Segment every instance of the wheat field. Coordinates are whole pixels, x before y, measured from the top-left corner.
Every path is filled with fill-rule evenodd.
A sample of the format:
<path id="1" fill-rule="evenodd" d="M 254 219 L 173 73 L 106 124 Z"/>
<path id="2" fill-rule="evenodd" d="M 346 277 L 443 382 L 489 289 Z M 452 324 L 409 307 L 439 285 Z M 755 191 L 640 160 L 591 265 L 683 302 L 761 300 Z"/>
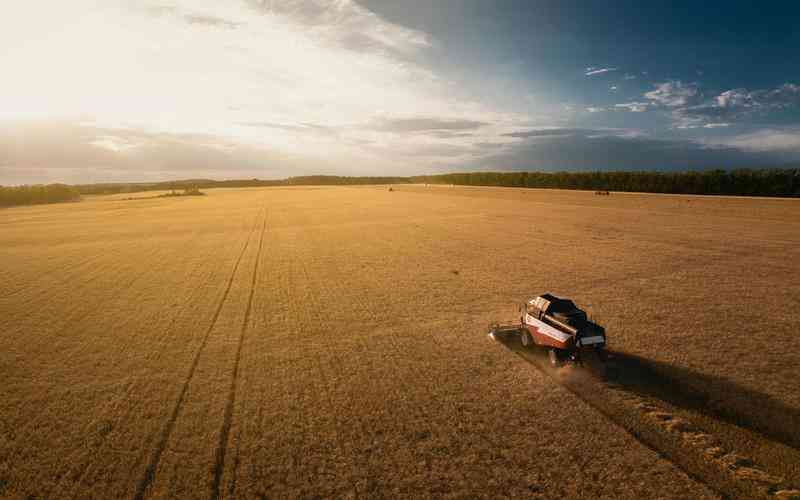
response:
<path id="1" fill-rule="evenodd" d="M 800 395 L 797 386 L 800 272 L 800 200 L 652 195 L 434 186 L 209 189 L 207 197 L 126 199 L 121 196 L 91 197 L 80 203 L 0 210 L 0 496 L 11 498 L 282 498 L 286 497 L 789 498 L 800 482 Z M 516 318 L 516 303 L 546 291 L 570 297 L 607 329 L 612 355 L 607 379 L 587 375 L 580 368 L 546 369 L 537 352 L 486 338 L 486 324 Z"/>

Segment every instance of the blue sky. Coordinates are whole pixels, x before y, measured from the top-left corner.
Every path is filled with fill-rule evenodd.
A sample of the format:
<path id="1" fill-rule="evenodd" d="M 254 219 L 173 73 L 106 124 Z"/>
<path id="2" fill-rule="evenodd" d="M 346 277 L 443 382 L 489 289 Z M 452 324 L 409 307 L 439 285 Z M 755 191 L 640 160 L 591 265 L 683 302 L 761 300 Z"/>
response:
<path id="1" fill-rule="evenodd" d="M 278 177 L 316 173 L 355 175 L 398 175 L 475 170 L 695 169 L 797 165 L 800 161 L 800 32 L 793 24 L 800 16 L 798 3 L 593 1 L 363 0 L 247 0 L 225 3 L 208 0 L 75 1 L 68 4 L 21 0 L 0 23 L 0 64 L 5 70 L 0 102 L 0 183 L 121 181 L 197 177 Z"/>

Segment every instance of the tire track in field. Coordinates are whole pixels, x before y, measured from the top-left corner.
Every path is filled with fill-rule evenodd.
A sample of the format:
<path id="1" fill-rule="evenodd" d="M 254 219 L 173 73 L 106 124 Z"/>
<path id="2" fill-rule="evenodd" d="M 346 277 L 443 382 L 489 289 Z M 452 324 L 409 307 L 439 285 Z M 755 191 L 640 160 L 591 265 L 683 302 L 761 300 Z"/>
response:
<path id="1" fill-rule="evenodd" d="M 75 448 L 62 462 L 60 467 L 54 474 L 61 479 L 49 487 L 44 487 L 44 495 L 49 496 L 51 491 L 55 488 L 62 492 L 63 497 L 74 497 L 78 493 L 66 494 L 67 487 L 62 486 L 63 482 L 75 475 L 79 476 L 73 481 L 74 485 L 70 489 L 74 490 L 95 462 L 88 458 L 82 465 L 76 465 L 73 460 L 73 456 L 82 452 L 88 445 L 83 442 L 83 446 Z M 126 290 L 130 290 L 133 285 L 154 269 L 147 271 L 140 271 L 138 267 L 134 267 L 135 272 L 129 281 L 118 285 L 110 295 L 95 303 L 94 307 L 80 313 L 76 317 L 72 317 L 59 328 L 54 335 L 57 338 L 63 338 L 61 334 L 82 321 L 98 309 L 98 304 L 104 306 L 118 300 Z M 147 262 L 163 253 L 163 246 L 152 245 L 147 248 L 147 253 L 139 256 L 143 261 Z M 120 402 L 117 406 L 130 399 L 135 383 L 127 384 L 125 393 L 120 397 Z M 186 239 L 178 249 L 178 253 L 182 253 L 185 248 L 191 246 L 197 233 L 193 233 L 192 237 Z M 35 418 L 27 423 L 25 427 L 36 426 L 39 419 Z M 41 353 L 31 359 L 41 359 L 45 354 Z M 96 451 L 95 456 L 102 455 L 103 451 Z M 102 441 L 105 450 L 105 436 Z M 97 255 L 89 259 L 96 259 Z M 130 273 L 120 273 L 125 275 Z M 74 472 L 78 470 L 82 472 Z"/>
<path id="2" fill-rule="evenodd" d="M 265 208 L 263 219 L 257 252 L 251 280 L 247 304 L 240 331 L 233 369 L 232 378 L 225 409 L 223 422 L 215 455 L 215 463 L 213 469 L 213 480 L 211 498 L 215 500 L 219 498 L 221 478 L 224 471 L 225 458 L 232 419 L 233 408 L 235 404 L 239 374 L 239 367 L 244 340 L 247 333 L 257 279 L 264 238 L 266 230 L 267 215 Z M 235 489 L 233 481 L 230 488 Z"/>
<path id="3" fill-rule="evenodd" d="M 191 382 L 203 351 L 210 335 L 218 319 L 230 291 L 240 264 L 257 226 L 255 224 L 249 233 L 228 280 L 226 287 L 207 329 L 204 334 L 203 339 L 196 353 L 175 405 L 154 449 L 147 467 L 138 485 L 134 496 L 134 500 L 141 500 L 153 480 L 162 455 L 181 410 L 186 393 Z"/>
<path id="4" fill-rule="evenodd" d="M 671 414 L 666 407 L 626 390 L 617 384 L 604 382 L 583 368 L 571 367 L 556 369 L 550 367 L 545 357 L 519 345 L 517 341 L 499 339 L 500 343 L 533 366 L 547 378 L 568 391 L 625 431 L 644 446 L 652 450 L 691 478 L 724 498 L 789 498 L 800 493 L 785 482 L 783 478 L 771 475 L 748 459 L 722 447 L 714 436 L 700 430 L 686 420 Z"/>
<path id="5" fill-rule="evenodd" d="M 125 392 L 114 405 L 111 409 L 106 409 L 106 414 L 116 416 L 113 427 L 117 428 L 130 419 L 137 406 L 129 403 L 136 393 L 139 385 L 149 375 L 143 374 L 128 384 Z M 203 295 L 205 289 L 210 286 L 214 276 L 214 272 L 209 272 L 200 285 L 194 281 L 196 273 L 203 270 L 206 262 L 205 260 L 199 260 L 187 275 L 187 282 L 194 284 L 185 302 L 187 306 Z M 161 335 L 153 339 L 154 348 L 148 352 L 148 358 L 156 359 L 160 357 L 164 343 L 164 338 L 168 336 L 181 317 L 181 312 L 177 311 L 164 328 Z M 76 498 L 80 496 L 80 486 L 85 477 L 92 472 L 92 468 L 96 466 L 96 461 L 91 461 L 83 466 L 81 475 L 73 481 L 71 494 L 64 493 L 65 488 L 59 483 L 56 487 L 60 489 L 64 498 Z M 105 435 L 98 450 L 93 453 L 97 457 L 103 457 L 107 453 L 130 453 L 123 451 L 110 449 L 109 435 Z M 184 247 L 190 247 L 200 232 L 196 232 L 174 253 L 183 254 Z M 131 466 L 134 470 L 141 462 L 141 456 Z M 119 408 L 123 408 L 119 413 L 115 410 Z M 126 481 L 130 481 L 130 473 Z M 98 417 L 102 418 L 105 414 Z"/>

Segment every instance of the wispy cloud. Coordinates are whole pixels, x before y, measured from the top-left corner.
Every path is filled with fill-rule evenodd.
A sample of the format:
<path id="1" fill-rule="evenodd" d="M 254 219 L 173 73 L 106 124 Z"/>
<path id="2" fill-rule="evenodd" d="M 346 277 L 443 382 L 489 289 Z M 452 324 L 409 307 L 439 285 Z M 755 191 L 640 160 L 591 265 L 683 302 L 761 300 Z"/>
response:
<path id="1" fill-rule="evenodd" d="M 431 46 L 430 36 L 420 31 L 387 22 L 366 8 L 351 0 L 341 0 L 333 2 L 326 0 L 284 0 L 280 1 L 262 0 L 246 0 L 246 4 L 256 11 L 268 16 L 280 16 L 303 26 L 314 36 L 351 50 L 372 50 L 390 54 L 407 54 Z"/>
<path id="2" fill-rule="evenodd" d="M 743 150 L 757 152 L 795 153 L 800 155 L 800 129 L 763 129 L 757 131 L 725 138 L 720 138 L 707 142 L 710 144 L 720 145 L 739 148 Z"/>
<path id="3" fill-rule="evenodd" d="M 592 68 L 587 68 L 587 70 L 585 74 L 586 76 L 590 76 L 611 72 L 617 71 L 620 69 L 615 67 L 600 68 L 596 68 L 590 67 Z"/>
<path id="4" fill-rule="evenodd" d="M 775 164 L 800 159 L 800 144 L 800 134 L 762 135 L 755 137 L 742 137 L 735 141 L 711 143 L 689 140 L 664 140 L 618 130 L 582 130 L 577 134 L 574 129 L 564 129 L 562 133 L 553 132 L 546 136 L 536 134 L 504 147 L 497 153 L 473 162 L 474 168 L 485 169 L 487 165 L 499 170 L 566 169 L 576 170 L 599 169 L 632 170 L 650 169 L 671 170 L 684 170 L 688 168 L 734 168 L 742 166 Z M 771 149 L 764 148 L 762 142 L 765 138 L 770 141 Z"/>
<path id="5" fill-rule="evenodd" d="M 617 110 L 624 111 L 639 113 L 647 111 L 651 103 L 643 102 L 629 102 L 627 103 L 620 103 L 613 105 Z"/>
<path id="6" fill-rule="evenodd" d="M 225 178 L 248 177 L 273 178 L 304 172 L 332 171 L 336 164 L 323 160 L 289 154 L 270 148 L 255 147 L 209 135 L 191 134 L 151 133 L 130 129 L 94 127 L 68 122 L 30 121 L 0 127 L 0 184 L 14 184 L 26 182 L 62 182 L 133 181 L 193 177 Z"/>
<path id="7" fill-rule="evenodd" d="M 615 137 L 631 138 L 645 136 L 642 132 L 634 129 L 616 128 L 604 127 L 606 128 L 569 128 L 550 127 L 544 128 L 518 131 L 502 134 L 502 136 L 520 139 L 552 138 L 574 136 L 580 136 L 588 138 Z"/>
<path id="8" fill-rule="evenodd" d="M 233 29 L 237 28 L 240 24 L 232 21 L 209 15 L 195 14 L 188 14 L 183 17 L 190 24 L 204 25 L 206 26 Z"/>
<path id="9" fill-rule="evenodd" d="M 677 81 L 658 84 L 656 90 L 644 94 L 654 104 L 670 109 L 676 128 L 718 128 L 727 126 L 731 121 L 741 121 L 757 115 L 766 120 L 771 113 L 800 107 L 800 85 L 787 83 L 771 89 L 751 90 L 740 88 L 731 89 L 709 98 L 705 98 L 696 85 L 687 85 Z"/>
<path id="10" fill-rule="evenodd" d="M 542 129 L 536 129 L 512 132 L 503 134 L 501 136 L 528 139 L 526 138 L 542 137 L 565 136 L 581 134 L 587 131 L 585 129 L 567 128 L 544 128 Z"/>
<path id="11" fill-rule="evenodd" d="M 335 128 L 313 123 L 277 123 L 266 121 L 247 121 L 236 123 L 241 126 L 282 130 L 305 133 L 311 133 L 329 135 L 334 135 L 338 132 Z"/>
<path id="12" fill-rule="evenodd" d="M 466 119 L 455 119 L 428 117 L 417 117 L 415 118 L 382 118 L 373 121 L 368 127 L 373 130 L 398 133 L 409 132 L 457 131 L 466 130 L 474 130 L 490 124 L 482 121 Z"/>

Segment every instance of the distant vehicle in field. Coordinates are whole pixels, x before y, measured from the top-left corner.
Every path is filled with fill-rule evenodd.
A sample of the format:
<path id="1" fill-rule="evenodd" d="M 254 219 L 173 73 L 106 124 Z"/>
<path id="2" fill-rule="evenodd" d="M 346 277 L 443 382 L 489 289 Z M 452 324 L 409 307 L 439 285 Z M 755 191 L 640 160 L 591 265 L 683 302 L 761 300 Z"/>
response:
<path id="1" fill-rule="evenodd" d="M 518 335 L 523 346 L 539 345 L 548 349 L 550 363 L 555 366 L 565 361 L 580 362 L 580 356 L 588 351 L 596 355 L 602 362 L 605 358 L 606 335 L 603 327 L 589 320 L 585 312 L 577 307 L 571 300 L 560 298 L 548 293 L 545 293 L 530 300 L 520 306 L 520 323 L 503 326 L 495 323 L 490 326 L 489 333 L 491 337 Z"/>

